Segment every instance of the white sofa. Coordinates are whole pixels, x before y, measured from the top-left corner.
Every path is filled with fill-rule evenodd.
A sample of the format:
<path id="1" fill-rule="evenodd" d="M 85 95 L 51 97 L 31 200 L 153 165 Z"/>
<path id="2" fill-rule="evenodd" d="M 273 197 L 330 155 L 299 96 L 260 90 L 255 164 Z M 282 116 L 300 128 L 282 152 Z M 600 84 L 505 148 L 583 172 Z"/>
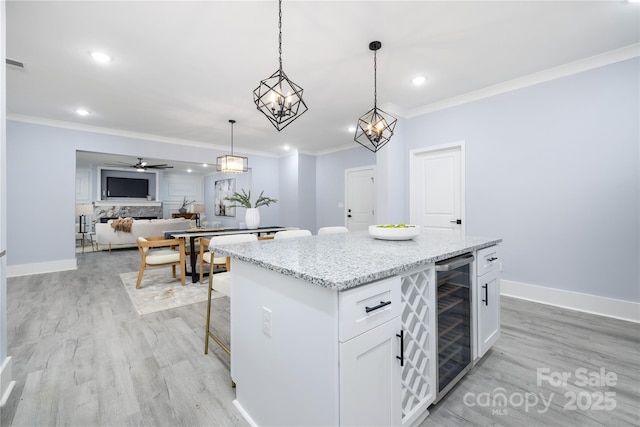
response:
<path id="1" fill-rule="evenodd" d="M 115 231 L 111 224 L 114 220 L 110 220 L 106 223 L 95 223 L 96 243 L 99 249 L 104 250 L 114 248 L 133 247 L 137 246 L 136 238 L 141 237 L 148 237 L 163 236 L 165 231 L 173 231 L 186 230 L 195 227 L 195 221 L 187 220 L 183 218 L 177 218 L 173 219 L 132 220 L 131 232 Z"/>

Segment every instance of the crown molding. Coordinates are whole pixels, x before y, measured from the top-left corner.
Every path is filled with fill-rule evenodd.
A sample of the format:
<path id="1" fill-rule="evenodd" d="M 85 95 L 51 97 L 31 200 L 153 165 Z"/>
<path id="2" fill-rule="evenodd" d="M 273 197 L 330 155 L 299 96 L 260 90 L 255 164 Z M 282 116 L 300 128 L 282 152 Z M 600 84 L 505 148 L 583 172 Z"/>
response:
<path id="1" fill-rule="evenodd" d="M 636 43 L 625 47 L 542 71 L 491 86 L 485 88 L 447 99 L 408 111 L 406 117 L 411 118 L 460 105 L 508 92 L 531 86 L 589 70 L 634 58 L 640 56 L 640 43 Z"/>
<path id="2" fill-rule="evenodd" d="M 156 135 L 140 133 L 116 129 L 86 125 L 20 114 L 7 114 L 6 120 L 10 120 L 59 128 L 96 133 L 146 140 L 193 147 L 219 150 L 223 152 L 229 150 L 229 146 L 206 143 L 195 141 L 172 138 Z M 236 152 L 243 154 L 259 155 L 266 157 L 280 157 L 271 153 L 248 149 L 244 149 L 236 147 Z"/>

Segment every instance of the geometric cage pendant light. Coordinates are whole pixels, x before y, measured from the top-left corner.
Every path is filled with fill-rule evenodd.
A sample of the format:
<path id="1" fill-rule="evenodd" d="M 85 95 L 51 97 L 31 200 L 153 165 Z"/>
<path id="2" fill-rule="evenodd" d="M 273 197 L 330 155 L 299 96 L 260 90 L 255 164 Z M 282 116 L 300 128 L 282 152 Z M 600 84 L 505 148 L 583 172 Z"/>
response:
<path id="1" fill-rule="evenodd" d="M 275 128 L 280 131 L 309 109 L 303 99 L 303 89 L 298 85 L 289 79 L 283 70 L 282 59 L 282 0 L 279 0 L 279 69 L 274 72 L 270 77 L 261 81 L 259 85 L 253 92 L 254 99 L 257 109 L 263 113 Z"/>
<path id="2" fill-rule="evenodd" d="M 236 121 L 232 119 L 228 121 L 231 123 L 231 155 L 226 155 L 218 157 L 216 165 L 216 171 L 226 173 L 242 173 L 248 171 L 248 158 L 240 156 L 233 156 L 233 125 Z"/>
<path id="3" fill-rule="evenodd" d="M 393 135 L 397 119 L 391 115 L 378 108 L 377 107 L 377 58 L 376 53 L 381 47 L 381 42 L 374 41 L 369 44 L 369 49 L 374 52 L 374 108 L 370 110 L 358 119 L 354 140 L 361 145 L 375 153 L 387 143 Z"/>

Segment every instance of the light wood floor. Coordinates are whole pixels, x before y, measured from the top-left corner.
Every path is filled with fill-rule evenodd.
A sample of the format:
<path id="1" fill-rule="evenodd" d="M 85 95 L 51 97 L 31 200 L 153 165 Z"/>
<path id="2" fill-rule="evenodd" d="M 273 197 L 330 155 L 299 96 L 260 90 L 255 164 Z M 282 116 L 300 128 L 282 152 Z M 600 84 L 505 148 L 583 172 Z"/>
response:
<path id="1" fill-rule="evenodd" d="M 117 275 L 138 269 L 139 258 L 136 251 L 121 250 L 78 255 L 79 270 L 8 279 L 8 354 L 13 357 L 13 374 L 18 383 L 8 403 L 1 411 L 1 426 L 247 426 L 231 403 L 235 394 L 230 386 L 229 357 L 213 343 L 208 356 L 203 354 L 206 302 L 138 317 Z M 502 336 L 487 356 L 434 408 L 422 426 L 466 426 L 489 425 L 520 426 L 542 425 L 591 426 L 640 426 L 640 325 L 507 298 L 502 299 Z M 601 379 L 600 369 L 616 374 L 615 385 L 581 385 L 576 383 L 576 369 Z M 568 371 L 571 375 L 566 385 L 538 384 L 537 370 L 546 368 L 551 376 Z M 228 298 L 214 299 L 215 324 L 222 325 L 228 316 Z M 615 404 L 614 410 L 591 409 L 605 392 L 614 393 L 601 402 L 605 408 Z M 575 411 L 568 406 L 572 392 L 577 398 Z M 228 337 L 228 327 L 221 326 L 219 334 Z M 501 396 L 507 397 L 506 406 L 499 406 Z"/>

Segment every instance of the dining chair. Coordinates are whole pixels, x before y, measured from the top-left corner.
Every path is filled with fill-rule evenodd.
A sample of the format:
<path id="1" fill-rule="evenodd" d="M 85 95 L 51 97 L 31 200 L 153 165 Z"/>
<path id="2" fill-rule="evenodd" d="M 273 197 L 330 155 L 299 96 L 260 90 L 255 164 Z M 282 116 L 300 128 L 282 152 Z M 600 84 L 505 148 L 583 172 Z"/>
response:
<path id="1" fill-rule="evenodd" d="M 343 226 L 325 226 L 327 227 L 322 227 L 318 229 L 318 235 L 331 234 L 345 233 L 349 232 L 348 228 L 347 228 Z"/>
<path id="2" fill-rule="evenodd" d="M 172 266 L 172 276 L 176 278 L 176 266 L 180 266 L 182 270 L 181 275 L 181 284 L 185 286 L 185 248 L 183 239 L 166 239 L 163 237 L 137 237 L 137 243 L 141 258 L 141 262 L 136 287 L 139 290 L 144 271 L 149 267 Z M 178 247 L 177 251 L 173 248 Z"/>
<path id="3" fill-rule="evenodd" d="M 212 338 L 226 353 L 230 355 L 230 348 L 211 332 L 210 324 L 211 318 L 211 300 L 213 289 L 213 275 L 210 271 L 208 286 L 208 299 L 206 319 L 206 328 L 204 354 L 208 354 L 209 338 Z M 212 258 L 215 259 L 215 254 L 212 247 L 214 246 L 226 244 L 237 243 L 256 242 L 258 240 L 256 234 L 235 234 L 233 235 L 229 235 L 215 236 L 210 239 L 209 248 L 209 253 L 213 253 Z M 229 266 L 226 271 L 230 271 Z"/>
<path id="4" fill-rule="evenodd" d="M 274 236 L 274 240 L 303 237 L 310 236 L 313 234 L 308 230 L 303 230 L 297 229 L 299 230 L 288 230 L 280 231 L 276 232 Z"/>
<path id="5" fill-rule="evenodd" d="M 200 273 L 199 280 L 202 284 L 204 273 L 204 264 L 210 264 L 210 275 L 215 266 L 224 266 L 227 272 L 230 271 L 230 261 L 229 257 L 221 257 L 223 256 L 215 257 L 212 261 L 211 253 L 208 249 L 210 243 L 210 239 L 202 237 L 199 244 L 199 269 Z"/>

